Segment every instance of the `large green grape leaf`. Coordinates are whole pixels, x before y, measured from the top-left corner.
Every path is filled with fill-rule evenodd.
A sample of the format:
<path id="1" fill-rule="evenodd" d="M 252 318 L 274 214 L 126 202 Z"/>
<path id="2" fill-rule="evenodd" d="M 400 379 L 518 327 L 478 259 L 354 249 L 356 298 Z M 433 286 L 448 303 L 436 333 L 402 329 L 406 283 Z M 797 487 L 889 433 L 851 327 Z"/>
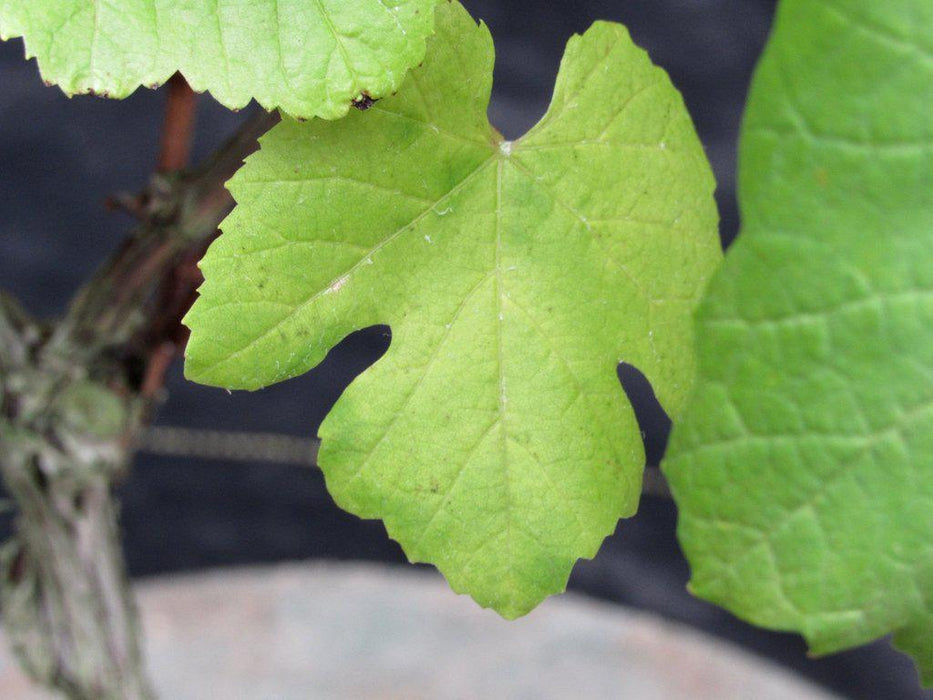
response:
<path id="1" fill-rule="evenodd" d="M 262 140 L 262 148 L 229 184 L 238 206 L 201 264 L 207 281 L 186 321 L 193 331 L 187 350 L 187 375 L 196 381 L 232 388 L 255 388 L 299 374 L 319 363 L 331 347 L 354 330 L 380 323 L 392 326 L 392 344 L 386 355 L 349 386 L 320 429 L 320 463 L 337 504 L 365 518 L 381 518 L 412 560 L 435 563 L 454 587 L 508 617 L 524 614 L 549 594 L 562 590 L 576 558 L 593 556 L 620 517 L 632 514 L 638 501 L 644 457 L 639 428 L 615 373 L 620 360 L 638 366 L 653 383 L 660 401 L 675 414 L 685 401 L 694 370 L 690 313 L 720 257 L 711 172 L 681 99 L 668 80 L 618 25 L 600 24 L 568 44 L 551 108 L 542 121 L 518 142 L 503 141 L 486 119 L 493 64 L 492 39 L 458 4 L 443 3 L 424 66 L 414 71 L 397 96 L 336 123 L 284 121 Z"/>
<path id="2" fill-rule="evenodd" d="M 209 90 L 218 101 L 230 108 L 244 107 L 252 98 L 268 109 L 279 108 L 296 117 L 344 117 L 353 102 L 365 94 L 376 99 L 395 92 L 408 70 L 424 57 L 426 37 L 432 32 L 434 0 L 0 0 L 0 38 L 24 37 L 27 57 L 36 56 L 44 80 L 59 85 L 66 94 L 91 93 L 122 99 L 140 86 L 158 86 L 179 70 L 197 92 Z"/>
<path id="3" fill-rule="evenodd" d="M 699 382 L 682 424 L 675 428 L 666 469 L 681 512 L 680 538 L 693 568 L 692 591 L 762 626 L 803 632 L 816 653 L 830 652 L 893 632 L 897 643 L 916 657 L 928 682 L 933 680 L 933 2 L 925 0 L 783 0 L 774 32 L 754 82 L 741 147 L 739 191 L 745 227 L 698 313 Z"/>

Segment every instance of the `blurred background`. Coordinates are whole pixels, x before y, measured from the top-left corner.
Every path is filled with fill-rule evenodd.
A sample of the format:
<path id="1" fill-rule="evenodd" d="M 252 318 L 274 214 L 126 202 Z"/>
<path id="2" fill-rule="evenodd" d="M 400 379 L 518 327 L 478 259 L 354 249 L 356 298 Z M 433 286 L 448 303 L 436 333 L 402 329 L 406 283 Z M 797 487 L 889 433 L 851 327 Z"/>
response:
<path id="1" fill-rule="evenodd" d="M 36 315 L 53 317 L 132 226 L 129 217 L 107 211 L 102 204 L 109 194 L 139 191 L 153 170 L 165 93 L 142 90 L 122 103 L 85 97 L 70 99 L 42 84 L 34 62 L 25 63 L 20 40 L 0 44 L 0 282 Z M 735 195 L 736 147 L 744 101 L 753 68 L 767 37 L 775 3 L 771 0 L 463 0 L 472 13 L 489 24 L 499 52 L 490 118 L 508 139 L 521 135 L 544 113 L 566 39 L 599 18 L 621 21 L 682 91 L 716 173 L 724 243 L 733 240 L 740 224 Z M 403 563 L 405 558 L 379 522 L 361 521 L 339 510 L 329 498 L 315 469 L 269 461 L 274 443 L 253 440 L 255 461 L 207 460 L 142 453 L 120 494 L 127 561 L 134 577 L 262 562 L 320 559 Z M 933 698 L 920 691 L 913 665 L 883 642 L 825 659 L 809 659 L 799 637 L 753 629 L 721 610 L 691 597 L 684 589 L 690 572 L 675 540 L 676 510 L 668 498 L 648 495 L 635 518 L 623 522 L 595 560 L 578 564 L 570 588 L 587 595 L 655 613 L 711 632 L 781 664 L 848 698 Z M 258 393 L 234 395 L 185 383 L 177 366 L 170 375 L 169 398 L 158 417 L 158 425 L 194 429 L 282 434 L 309 439 L 348 381 L 383 354 L 390 340 L 383 328 L 348 337 L 313 373 Z M 637 376 L 627 377 L 626 389 L 636 396 L 651 465 L 660 462 L 669 424 Z M 243 118 L 201 98 L 195 151 L 198 158 L 223 141 Z M 12 518 L 0 515 L 0 537 L 10 532 Z"/>

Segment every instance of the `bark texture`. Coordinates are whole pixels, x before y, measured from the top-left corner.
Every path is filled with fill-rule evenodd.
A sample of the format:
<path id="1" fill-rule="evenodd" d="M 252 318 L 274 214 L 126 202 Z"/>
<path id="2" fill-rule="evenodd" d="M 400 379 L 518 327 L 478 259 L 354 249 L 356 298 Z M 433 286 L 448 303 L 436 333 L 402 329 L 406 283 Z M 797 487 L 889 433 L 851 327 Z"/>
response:
<path id="1" fill-rule="evenodd" d="M 129 200 L 140 222 L 124 244 L 77 295 L 64 319 L 52 324 L 38 323 L 9 298 L 0 295 L 0 472 L 18 510 L 16 533 L 0 555 L 0 598 L 5 629 L 25 670 L 38 682 L 78 700 L 143 699 L 153 697 L 142 659 L 139 624 L 120 548 L 117 505 L 112 494 L 112 485 L 125 476 L 137 437 L 148 422 L 168 362 L 185 337 L 178 321 L 191 303 L 199 278 L 194 265 L 233 204 L 223 185 L 256 146 L 256 139 L 277 120 L 263 113 L 249 122 L 196 172 L 156 174 L 142 196 Z"/>

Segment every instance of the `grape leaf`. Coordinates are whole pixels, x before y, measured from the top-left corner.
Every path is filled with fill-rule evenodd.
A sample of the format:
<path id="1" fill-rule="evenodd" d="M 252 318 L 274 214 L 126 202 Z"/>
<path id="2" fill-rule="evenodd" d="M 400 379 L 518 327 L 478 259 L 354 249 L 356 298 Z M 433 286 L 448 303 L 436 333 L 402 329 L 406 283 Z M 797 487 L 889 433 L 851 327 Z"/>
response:
<path id="1" fill-rule="evenodd" d="M 302 373 L 320 362 L 331 347 L 352 331 L 380 323 L 392 326 L 392 344 L 386 355 L 351 384 L 322 425 L 319 461 L 331 493 L 340 506 L 364 518 L 381 518 L 412 560 L 435 563 L 455 589 L 511 618 L 525 613 L 548 595 L 562 590 L 577 557 L 592 557 L 621 516 L 632 514 L 638 501 L 644 456 L 638 425 L 617 378 L 617 362 L 630 361 L 652 381 L 661 402 L 675 414 L 684 402 L 694 371 L 690 313 L 720 257 L 711 172 L 679 94 L 619 25 L 601 23 L 568 44 L 550 110 L 540 123 L 519 141 L 504 141 L 486 119 L 494 63 L 491 37 L 458 3 L 442 3 L 424 67 L 414 70 L 397 96 L 336 123 L 284 121 L 273 130 L 229 185 L 238 205 L 201 264 L 207 281 L 186 321 L 193 333 L 187 349 L 187 375 L 196 381 L 232 388 L 255 388 Z"/>
<path id="2" fill-rule="evenodd" d="M 681 511 L 680 538 L 693 568 L 692 591 L 759 625 L 803 633 L 816 653 L 830 652 L 895 632 L 895 642 L 914 655 L 928 682 L 933 681 L 933 190 L 933 5 L 925 0 L 784 0 L 751 94 L 741 148 L 739 189 L 745 228 L 698 312 L 699 386 L 682 423 L 675 428 L 665 468 Z"/>
<path id="3" fill-rule="evenodd" d="M 0 38 L 24 37 L 27 57 L 36 56 L 45 81 L 59 85 L 66 94 L 88 93 L 124 98 L 141 85 L 157 87 L 179 70 L 196 91 L 208 91 L 227 108 L 242 108 L 253 98 L 267 109 L 279 108 L 299 119 L 316 116 L 332 119 L 346 115 L 352 103 L 365 95 L 376 99 L 396 91 L 408 70 L 424 57 L 426 37 L 432 32 L 434 0 L 185 0 L 0 0 Z"/>

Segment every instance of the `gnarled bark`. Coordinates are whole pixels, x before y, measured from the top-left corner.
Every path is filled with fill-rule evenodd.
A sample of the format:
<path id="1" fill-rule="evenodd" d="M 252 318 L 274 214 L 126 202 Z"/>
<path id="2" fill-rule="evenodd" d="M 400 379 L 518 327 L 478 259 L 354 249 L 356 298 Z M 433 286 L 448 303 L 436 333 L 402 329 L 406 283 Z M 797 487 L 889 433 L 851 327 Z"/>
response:
<path id="1" fill-rule="evenodd" d="M 37 681 L 79 700 L 143 699 L 153 696 L 142 659 L 139 625 L 120 547 L 118 509 L 112 495 L 113 484 L 125 475 L 136 436 L 146 423 L 166 364 L 165 348 L 175 348 L 182 340 L 179 323 L 194 293 L 198 277 L 185 272 L 212 238 L 233 202 L 222 185 L 255 147 L 256 138 L 275 122 L 275 116 L 259 115 L 201 168 L 191 173 L 157 174 L 145 194 L 137 200 L 141 222 L 126 242 L 78 294 L 64 319 L 50 326 L 34 321 L 10 299 L 0 296 L 0 473 L 19 510 L 15 537 L 5 545 L 0 562 L 0 599 L 5 629 L 25 670 Z"/>

